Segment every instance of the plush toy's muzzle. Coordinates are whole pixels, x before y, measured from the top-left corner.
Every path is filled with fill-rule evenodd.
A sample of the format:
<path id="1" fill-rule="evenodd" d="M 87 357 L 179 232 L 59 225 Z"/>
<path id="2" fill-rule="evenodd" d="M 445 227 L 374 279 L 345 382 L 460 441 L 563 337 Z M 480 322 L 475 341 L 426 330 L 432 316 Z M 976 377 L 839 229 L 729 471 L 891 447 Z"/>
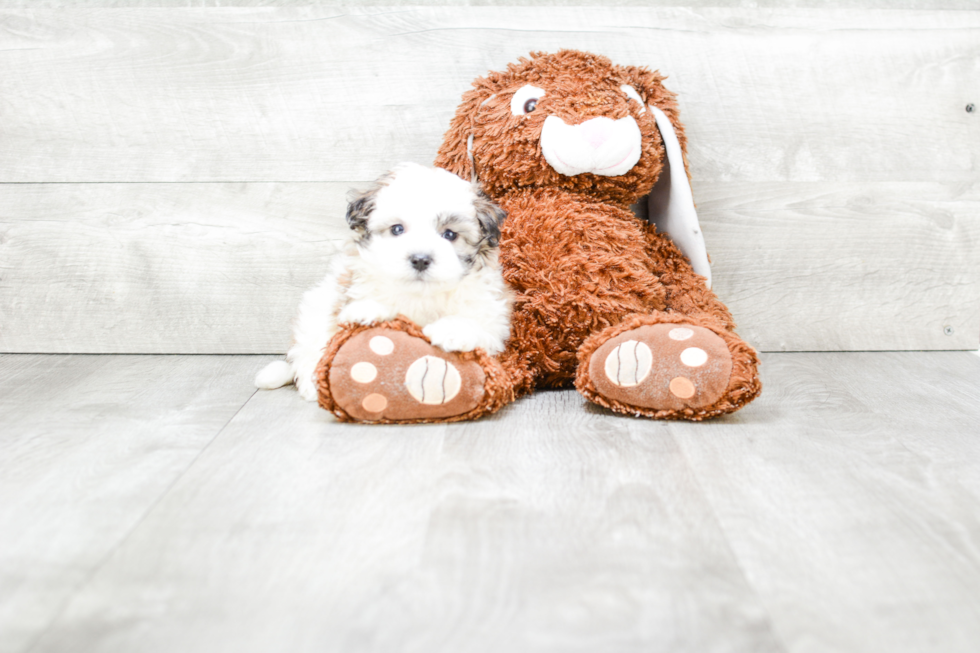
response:
<path id="1" fill-rule="evenodd" d="M 642 135 L 635 119 L 631 116 L 615 120 L 605 117 L 592 118 L 576 125 L 568 125 L 559 116 L 551 115 L 546 119 L 541 135 L 541 147 L 545 159 L 551 167 L 562 175 L 571 176 L 587 173 L 611 177 L 625 174 L 638 162 L 642 149 Z"/>

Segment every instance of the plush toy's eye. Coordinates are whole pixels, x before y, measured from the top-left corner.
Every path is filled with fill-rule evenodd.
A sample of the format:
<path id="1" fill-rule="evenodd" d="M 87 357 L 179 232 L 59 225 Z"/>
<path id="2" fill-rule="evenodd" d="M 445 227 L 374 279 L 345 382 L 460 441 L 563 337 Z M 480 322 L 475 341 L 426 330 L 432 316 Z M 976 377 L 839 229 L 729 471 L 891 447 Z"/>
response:
<path id="1" fill-rule="evenodd" d="M 442 237 L 451 242 L 456 240 L 458 236 L 456 232 L 447 229 L 442 233 Z"/>
<path id="2" fill-rule="evenodd" d="M 511 100 L 511 110 L 513 115 L 518 116 L 522 116 L 535 110 L 537 104 L 546 93 L 543 89 L 530 85 L 525 85 L 516 91 Z"/>
<path id="3" fill-rule="evenodd" d="M 400 236 L 405 230 L 402 224 L 394 224 L 390 229 L 390 233 L 395 236 Z"/>
<path id="4" fill-rule="evenodd" d="M 638 92 L 632 86 L 626 85 L 622 85 L 620 88 L 628 98 L 636 101 L 640 106 L 640 114 L 645 113 L 645 108 L 644 103 Z"/>

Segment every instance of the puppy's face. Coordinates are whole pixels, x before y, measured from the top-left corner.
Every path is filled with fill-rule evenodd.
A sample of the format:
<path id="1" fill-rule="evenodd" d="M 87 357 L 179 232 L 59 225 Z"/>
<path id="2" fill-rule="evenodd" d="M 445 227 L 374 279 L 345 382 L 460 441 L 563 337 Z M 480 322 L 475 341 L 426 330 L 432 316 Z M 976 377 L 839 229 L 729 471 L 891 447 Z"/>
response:
<path id="1" fill-rule="evenodd" d="M 484 196 L 476 187 L 445 170 L 428 168 L 415 164 L 401 164 L 378 180 L 372 188 L 354 197 L 348 206 L 347 217 L 361 256 L 376 273 L 399 283 L 450 285 L 459 281 L 471 271 L 484 265 L 495 251 L 499 241 L 499 226 L 504 217 L 503 211 Z"/>

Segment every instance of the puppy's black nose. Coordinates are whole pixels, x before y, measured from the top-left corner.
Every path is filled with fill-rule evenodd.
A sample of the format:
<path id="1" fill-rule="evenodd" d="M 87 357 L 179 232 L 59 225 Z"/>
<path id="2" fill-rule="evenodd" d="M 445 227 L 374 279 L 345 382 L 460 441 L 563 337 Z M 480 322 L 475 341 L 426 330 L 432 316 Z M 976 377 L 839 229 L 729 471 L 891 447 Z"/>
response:
<path id="1" fill-rule="evenodd" d="M 432 264 L 432 256 L 425 254 L 414 254 L 409 257 L 409 260 L 413 268 L 419 272 L 426 270 Z"/>

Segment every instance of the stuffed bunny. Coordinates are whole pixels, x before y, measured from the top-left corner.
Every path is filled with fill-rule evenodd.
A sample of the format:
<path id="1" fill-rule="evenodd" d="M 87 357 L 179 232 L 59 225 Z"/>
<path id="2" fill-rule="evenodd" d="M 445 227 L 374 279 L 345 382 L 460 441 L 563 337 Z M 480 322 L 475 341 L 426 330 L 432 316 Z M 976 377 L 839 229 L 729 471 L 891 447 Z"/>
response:
<path id="1" fill-rule="evenodd" d="M 641 67 L 616 66 L 607 57 L 565 49 L 555 54 L 536 53 L 474 82 L 454 116 L 435 163 L 461 177 L 479 182 L 488 196 L 508 213 L 501 229 L 500 264 L 514 295 L 511 336 L 505 351 L 493 360 L 478 350 L 471 354 L 447 354 L 430 345 L 416 328 L 405 320 L 345 329 L 329 345 L 319 368 L 320 403 L 342 419 L 384 422 L 447 421 L 479 417 L 536 388 L 574 386 L 591 401 L 620 413 L 662 419 L 701 420 L 737 410 L 760 394 L 756 352 L 735 334 L 732 316 L 711 290 L 711 272 L 691 193 L 685 159 L 685 138 L 674 96 L 662 84 L 663 76 Z M 347 368 L 370 354 L 365 345 L 371 337 L 388 334 L 405 342 L 403 360 L 387 362 L 388 392 L 401 392 L 407 368 L 422 356 L 438 355 L 466 401 L 450 409 L 447 403 L 389 402 L 387 412 L 366 415 L 360 404 L 362 397 L 380 390 L 351 384 Z M 630 206 L 642 201 L 646 203 L 647 222 L 636 216 Z"/>

